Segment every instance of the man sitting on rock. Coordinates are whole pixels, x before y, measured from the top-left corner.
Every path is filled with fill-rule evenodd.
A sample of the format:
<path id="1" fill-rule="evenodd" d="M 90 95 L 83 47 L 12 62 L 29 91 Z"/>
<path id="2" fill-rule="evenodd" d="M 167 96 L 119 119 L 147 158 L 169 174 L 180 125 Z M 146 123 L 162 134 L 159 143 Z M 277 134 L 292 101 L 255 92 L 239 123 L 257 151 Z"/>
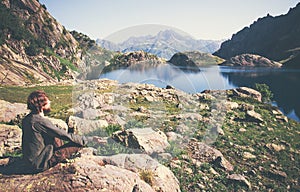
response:
<path id="1" fill-rule="evenodd" d="M 23 158 L 25 162 L 33 172 L 40 172 L 45 170 L 69 158 L 77 152 L 83 147 L 90 141 L 101 143 L 106 143 L 101 138 L 96 136 L 92 137 L 88 137 L 72 134 L 74 133 L 68 133 L 64 130 L 57 127 L 44 117 L 44 114 L 50 112 L 50 101 L 48 97 L 45 92 L 41 91 L 33 91 L 29 96 L 27 102 L 28 109 L 32 111 L 24 118 L 22 122 L 22 148 Z M 63 141 L 68 141 L 65 145 Z"/>

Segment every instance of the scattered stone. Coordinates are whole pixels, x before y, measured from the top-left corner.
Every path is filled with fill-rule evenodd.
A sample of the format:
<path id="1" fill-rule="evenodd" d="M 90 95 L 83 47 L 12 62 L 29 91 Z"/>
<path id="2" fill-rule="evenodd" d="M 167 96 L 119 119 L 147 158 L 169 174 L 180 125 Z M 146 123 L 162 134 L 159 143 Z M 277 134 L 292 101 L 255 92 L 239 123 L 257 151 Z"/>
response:
<path id="1" fill-rule="evenodd" d="M 146 95 L 145 98 L 145 100 L 149 102 L 153 102 L 154 100 L 154 98 L 152 96 L 148 95 Z"/>
<path id="2" fill-rule="evenodd" d="M 281 179 L 286 179 L 287 178 L 287 174 L 285 172 L 274 169 L 270 170 L 269 171 L 269 175 L 273 178 L 283 180 Z"/>
<path id="3" fill-rule="evenodd" d="M 176 128 L 176 132 L 181 133 L 179 134 L 184 134 L 190 132 L 190 128 L 183 123 L 179 124 Z"/>
<path id="4" fill-rule="evenodd" d="M 257 157 L 249 152 L 244 152 L 243 154 L 243 158 L 248 159 L 254 159 Z"/>
<path id="5" fill-rule="evenodd" d="M 139 112 L 144 113 L 148 113 L 148 111 L 144 106 L 140 106 L 137 110 Z"/>
<path id="6" fill-rule="evenodd" d="M 184 113 L 174 116 L 178 119 L 187 120 L 197 121 L 201 121 L 203 119 L 201 115 L 196 113 Z"/>
<path id="7" fill-rule="evenodd" d="M 242 133 L 248 131 L 244 128 L 240 128 L 239 131 L 240 132 Z"/>
<path id="8" fill-rule="evenodd" d="M 181 141 L 183 138 L 183 136 L 177 133 L 173 132 L 167 132 L 166 135 L 168 139 L 168 141 Z"/>
<path id="9" fill-rule="evenodd" d="M 261 115 L 253 110 L 252 111 L 248 111 L 246 112 L 247 118 L 247 120 L 252 121 L 259 123 L 262 123 L 264 121 Z"/>
<path id="10" fill-rule="evenodd" d="M 219 135 L 225 135 L 224 131 L 223 130 L 220 126 L 217 126 L 216 131 Z"/>
<path id="11" fill-rule="evenodd" d="M 253 107 L 255 106 L 247 103 L 242 103 L 244 104 L 240 104 L 239 108 L 241 108 L 239 109 L 246 112 L 249 111 L 253 111 L 255 107 Z"/>
<path id="12" fill-rule="evenodd" d="M 1 158 L 0 161 L 0 167 L 3 166 L 7 165 L 10 161 L 10 158 L 8 157 L 4 158 Z M 3 154 L 2 155 L 0 151 L 0 156 L 4 155 Z"/>
<path id="13" fill-rule="evenodd" d="M 169 153 L 159 153 L 157 156 L 157 158 L 162 160 L 166 160 L 170 161 L 172 159 L 172 155 Z"/>
<path id="14" fill-rule="evenodd" d="M 243 176 L 239 174 L 230 174 L 232 175 L 228 175 L 227 178 L 228 179 L 232 181 L 234 181 L 239 182 L 248 187 L 248 189 L 251 189 L 251 183 Z"/>
<path id="15" fill-rule="evenodd" d="M 15 125 L 10 125 L 0 124 L 0 156 L 2 156 L 6 153 L 12 153 L 16 151 L 21 149 L 22 130 L 17 126 Z"/>
<path id="16" fill-rule="evenodd" d="M 211 167 L 209 170 L 213 175 L 220 175 L 215 169 Z"/>
<path id="17" fill-rule="evenodd" d="M 282 150 L 285 150 L 285 146 L 283 145 L 278 145 L 273 143 L 270 143 L 266 144 L 266 147 L 271 150 L 274 151 L 278 152 Z"/>
<path id="18" fill-rule="evenodd" d="M 181 161 L 177 159 L 174 159 L 170 161 L 170 167 L 173 168 L 181 168 Z"/>
<path id="19" fill-rule="evenodd" d="M 205 185 L 198 183 L 196 184 L 198 188 L 204 190 L 206 188 Z"/>
<path id="20" fill-rule="evenodd" d="M 288 117 L 287 117 L 283 115 L 276 115 L 276 119 L 283 122 L 288 122 Z"/>
<path id="21" fill-rule="evenodd" d="M 189 174 L 193 174 L 193 170 L 190 168 L 188 167 L 184 169 L 185 172 Z"/>
<path id="22" fill-rule="evenodd" d="M 237 109 L 239 107 L 238 103 L 229 101 L 226 101 L 225 104 L 227 109 L 234 110 L 232 109 Z"/>
<path id="23" fill-rule="evenodd" d="M 234 170 L 234 168 L 232 164 L 223 156 L 218 156 L 220 157 L 217 157 L 213 163 L 214 164 L 220 167 L 229 172 Z"/>

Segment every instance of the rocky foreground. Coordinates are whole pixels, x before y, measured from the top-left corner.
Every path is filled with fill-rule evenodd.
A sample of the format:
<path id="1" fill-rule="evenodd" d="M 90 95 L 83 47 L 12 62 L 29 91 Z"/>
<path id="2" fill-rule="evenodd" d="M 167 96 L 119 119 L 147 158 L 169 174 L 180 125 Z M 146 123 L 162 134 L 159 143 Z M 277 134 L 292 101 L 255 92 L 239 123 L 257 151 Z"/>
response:
<path id="1" fill-rule="evenodd" d="M 276 108 L 261 102 L 261 94 L 253 89 L 243 87 L 231 90 L 215 91 L 207 91 L 195 94 L 187 94 L 169 86 L 164 89 L 150 85 L 129 83 L 125 84 L 119 84 L 115 81 L 107 80 L 96 80 L 77 83 L 73 87 L 73 105 L 68 111 L 71 115 L 66 122 L 59 119 L 50 119 L 58 126 L 69 131 L 85 135 L 96 135 L 106 137 L 108 142 L 105 146 L 90 144 L 89 148 L 85 148 L 73 158 L 42 173 L 30 174 L 22 171 L 19 154 L 21 146 L 21 130 L 18 125 L 22 116 L 28 112 L 25 104 L 0 101 L 0 150 L 0 173 L 0 188 L 9 191 L 184 191 L 273 191 L 277 189 L 283 191 L 295 191 L 299 190 L 300 127 L 298 123 L 287 118 Z"/>

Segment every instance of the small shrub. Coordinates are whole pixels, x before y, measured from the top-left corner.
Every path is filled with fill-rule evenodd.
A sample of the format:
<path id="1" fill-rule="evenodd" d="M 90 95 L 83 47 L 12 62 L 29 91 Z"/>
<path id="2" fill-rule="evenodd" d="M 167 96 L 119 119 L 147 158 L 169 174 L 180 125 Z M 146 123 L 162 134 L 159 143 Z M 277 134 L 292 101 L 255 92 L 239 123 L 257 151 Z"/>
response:
<path id="1" fill-rule="evenodd" d="M 153 186 L 154 182 L 154 174 L 152 170 L 147 169 L 143 169 L 139 171 L 139 174 L 140 178 L 151 186 Z"/>
<path id="2" fill-rule="evenodd" d="M 113 133 L 122 129 L 120 125 L 107 125 L 109 126 L 105 127 L 105 130 L 108 135 L 111 136 Z"/>
<path id="3" fill-rule="evenodd" d="M 266 102 L 271 102 L 272 97 L 273 99 L 273 94 L 270 89 L 268 85 L 264 84 L 260 84 L 256 83 L 254 86 L 254 88 L 262 94 L 262 101 L 268 103 Z"/>

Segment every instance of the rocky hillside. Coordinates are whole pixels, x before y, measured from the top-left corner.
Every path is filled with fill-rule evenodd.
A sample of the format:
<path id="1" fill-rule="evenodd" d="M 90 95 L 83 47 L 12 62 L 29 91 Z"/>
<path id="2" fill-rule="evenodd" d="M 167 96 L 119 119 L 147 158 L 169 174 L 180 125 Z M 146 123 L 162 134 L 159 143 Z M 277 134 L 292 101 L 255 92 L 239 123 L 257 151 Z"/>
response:
<path id="1" fill-rule="evenodd" d="M 216 56 L 214 56 L 208 53 L 203 53 L 196 51 L 192 51 L 190 52 L 182 52 L 174 54 L 168 62 L 169 62 L 177 66 L 181 66 L 196 67 L 203 66 L 216 65 L 222 63 L 224 60 Z"/>
<path id="2" fill-rule="evenodd" d="M 278 62 L 272 61 L 264 57 L 258 55 L 250 54 L 241 54 L 243 55 L 238 55 L 234 57 L 232 57 L 228 60 L 220 64 L 220 65 L 227 66 L 232 66 L 249 67 L 281 67 L 282 65 L 282 64 Z"/>
<path id="3" fill-rule="evenodd" d="M 283 64 L 287 67 L 300 67 L 300 40 L 299 36 L 300 30 L 300 3 L 294 8 L 290 9 L 287 14 L 274 17 L 270 15 L 265 16 L 267 17 L 260 18 L 248 27 L 246 27 L 237 33 L 233 35 L 231 39 L 223 43 L 218 51 L 213 54 L 223 58 L 228 59 L 237 55 L 243 54 L 247 53 L 260 55 L 272 60 L 279 62 Z"/>
<path id="4" fill-rule="evenodd" d="M 82 55 L 82 51 L 79 44 L 69 32 L 48 13 L 45 6 L 40 4 L 37 0 L 2 0 L 0 4 L 0 16 L 1 20 L 0 27 L 0 77 L 0 85 L 22 85 L 43 82 L 55 82 L 64 79 L 70 79 L 78 68 Z"/>
<path id="5" fill-rule="evenodd" d="M 1 101 L 0 114 L 8 114 L 0 120 L 0 151 L 2 155 L 0 163 L 0 188 L 10 191 L 74 191 L 104 190 L 109 191 L 202 191 L 299 191 L 300 125 L 282 114 L 279 109 L 268 104 L 262 103 L 262 95 L 255 90 L 244 87 L 228 90 L 217 91 L 207 90 L 202 93 L 188 94 L 170 87 L 163 89 L 152 85 L 131 83 L 119 84 L 115 81 L 103 80 L 86 81 L 73 86 L 51 87 L 36 87 L 31 89 L 49 89 L 53 103 L 65 100 L 59 104 L 73 113 L 68 118 L 67 124 L 61 120 L 53 119 L 54 123 L 63 128 L 68 129 L 79 134 L 104 136 L 109 142 L 105 145 L 90 144 L 94 149 L 89 148 L 82 151 L 77 156 L 42 173 L 34 174 L 20 174 L 18 156 L 20 152 L 20 130 L 18 126 L 18 119 L 26 110 L 26 104 L 15 104 L 5 101 Z M 6 91 L 12 91 L 19 96 L 14 98 L 21 101 L 20 95 L 27 95 L 30 90 L 20 87 L 10 87 Z M 1 92 L 1 99 L 12 101 L 12 96 L 5 97 Z M 68 97 L 65 93 L 69 90 Z"/>
<path id="6" fill-rule="evenodd" d="M 150 66 L 153 65 L 163 64 L 167 62 L 163 59 L 158 57 L 157 56 L 150 53 L 148 53 L 144 51 L 135 51 L 133 52 L 121 53 L 119 52 L 115 53 L 112 58 L 108 61 L 107 60 L 106 65 L 103 69 L 103 72 L 106 72 L 111 71 L 115 69 L 125 68 L 139 64 L 145 63 Z"/>
<path id="7" fill-rule="evenodd" d="M 208 53 L 212 53 L 219 49 L 222 41 L 206 40 L 197 40 L 189 36 L 184 36 L 178 33 L 173 30 L 169 29 L 169 30 L 160 31 L 157 35 L 151 35 L 136 37 L 131 37 L 127 40 L 123 42 L 116 44 L 106 40 L 97 40 L 97 43 L 102 47 L 110 50 L 117 51 L 126 52 L 139 51 L 143 50 L 144 51 L 155 55 L 162 58 L 169 59 L 177 52 L 193 51 L 195 50 Z"/>
<path id="8" fill-rule="evenodd" d="M 106 50 L 96 45 L 94 40 L 83 34 L 75 31 L 69 32 L 48 13 L 45 6 L 40 4 L 37 0 L 3 0 L 0 4 L 0 16 L 1 20 L 0 27 L 0 85 L 27 85 L 47 82 L 54 83 L 59 81 L 77 78 L 82 79 L 97 79 L 103 71 L 112 69 L 117 67 L 128 66 L 135 63 L 148 61 L 149 63 L 165 62 L 156 56 L 140 51 L 122 54 Z"/>

